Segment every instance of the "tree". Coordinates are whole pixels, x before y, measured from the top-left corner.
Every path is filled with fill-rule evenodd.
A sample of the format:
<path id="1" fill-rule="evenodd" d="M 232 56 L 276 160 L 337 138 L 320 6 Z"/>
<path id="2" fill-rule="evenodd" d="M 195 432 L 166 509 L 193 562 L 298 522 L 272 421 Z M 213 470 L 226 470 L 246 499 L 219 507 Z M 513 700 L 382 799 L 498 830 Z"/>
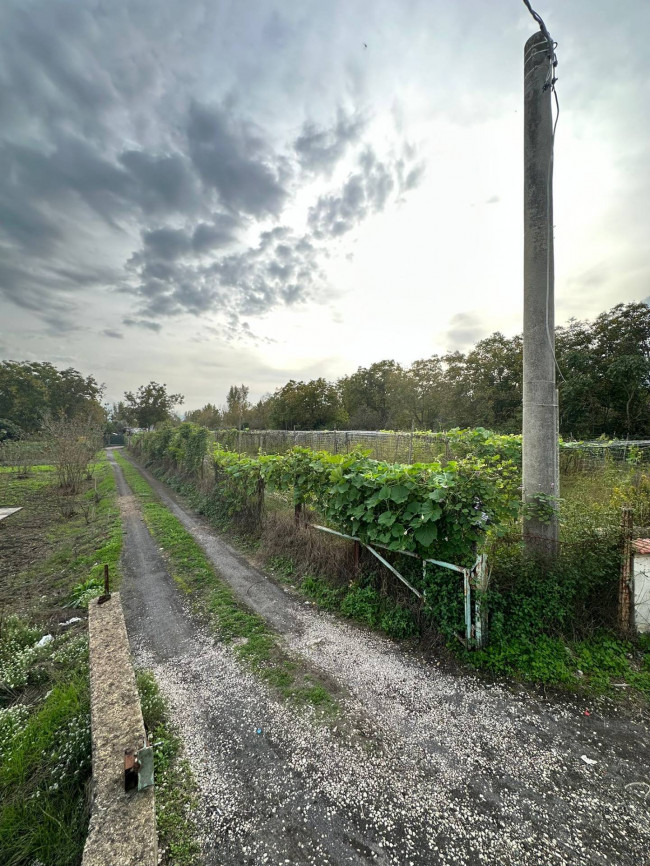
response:
<path id="1" fill-rule="evenodd" d="M 69 494 L 77 494 L 81 488 L 84 475 L 89 476 L 89 465 L 102 445 L 102 428 L 91 418 L 86 418 L 79 414 L 72 418 L 67 418 L 61 413 L 57 416 L 49 415 L 44 419 L 43 430 L 44 439 L 48 444 L 58 483 L 62 492 Z"/>
<path id="2" fill-rule="evenodd" d="M 184 420 L 213 430 L 221 427 L 222 418 L 222 414 L 215 405 L 208 403 L 203 408 L 190 411 L 185 414 Z"/>
<path id="3" fill-rule="evenodd" d="M 361 367 L 352 375 L 340 379 L 338 384 L 343 407 L 349 419 L 351 429 L 384 429 L 390 426 L 401 426 L 399 416 L 404 414 L 403 405 L 404 388 L 403 369 L 394 360 L 384 360 L 373 364 L 368 368 Z"/>
<path id="4" fill-rule="evenodd" d="M 135 394 L 131 392 L 125 392 L 124 401 L 128 415 L 128 419 L 138 427 L 142 428 L 151 429 L 157 424 L 172 418 L 172 407 L 183 404 L 184 398 L 182 394 L 167 394 L 166 384 L 160 384 L 152 381 L 147 385 L 140 386 Z"/>
<path id="5" fill-rule="evenodd" d="M 342 410 L 337 388 L 322 378 L 306 382 L 298 382 L 291 380 L 275 393 L 271 414 L 271 420 L 275 427 L 282 429 L 330 429 L 345 423 L 345 414 Z"/>
<path id="6" fill-rule="evenodd" d="M 39 430 L 45 417 L 49 413 L 56 417 L 72 418 L 84 414 L 91 414 L 97 418 L 104 418 L 104 411 L 99 402 L 103 389 L 92 376 L 85 377 L 73 368 L 60 370 L 47 362 L 25 362 L 5 361 L 0 364 L 0 416 L 13 422 L 30 434 Z"/>
<path id="7" fill-rule="evenodd" d="M 610 310 L 599 315 L 593 323 L 572 320 L 566 328 L 558 328 L 556 332 L 556 354 L 563 377 L 560 383 L 560 429 L 563 434 L 584 438 L 601 436 L 646 436 L 650 427 L 650 308 L 644 303 L 617 304 Z"/>
<path id="8" fill-rule="evenodd" d="M 126 429 L 130 426 L 129 417 L 129 411 L 123 401 L 119 401 L 113 404 L 108 414 L 108 419 L 106 427 L 107 432 L 112 433 L 124 433 Z"/>
<path id="9" fill-rule="evenodd" d="M 266 394 L 259 401 L 248 410 L 247 415 L 248 422 L 251 428 L 261 430 L 272 428 L 272 416 L 275 400 L 275 396 Z"/>
<path id="10" fill-rule="evenodd" d="M 467 354 L 465 364 L 466 391 L 471 394 L 470 409 L 471 426 L 482 426 L 504 433 L 520 432 L 522 423 L 523 343 L 522 337 L 506 338 L 499 331 L 481 341 Z"/>
<path id="11" fill-rule="evenodd" d="M 243 425 L 245 413 L 249 409 L 250 405 L 248 401 L 249 388 L 243 384 L 239 386 L 234 385 L 230 387 L 227 397 L 227 408 L 224 414 L 224 421 L 227 426 L 234 427 L 241 429 Z"/>

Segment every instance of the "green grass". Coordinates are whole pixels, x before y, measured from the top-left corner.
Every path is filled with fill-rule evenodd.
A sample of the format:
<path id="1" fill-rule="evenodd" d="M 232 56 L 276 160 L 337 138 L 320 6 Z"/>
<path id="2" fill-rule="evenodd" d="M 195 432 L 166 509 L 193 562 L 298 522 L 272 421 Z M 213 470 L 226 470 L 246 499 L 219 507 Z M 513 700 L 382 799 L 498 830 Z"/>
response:
<path id="1" fill-rule="evenodd" d="M 230 588 L 217 573 L 199 545 L 170 511 L 158 501 L 153 490 L 137 469 L 116 452 L 115 457 L 122 469 L 129 485 L 140 502 L 146 523 L 153 536 L 166 553 L 173 578 L 179 586 L 194 602 L 197 612 L 207 612 L 210 623 L 220 640 L 232 644 L 234 653 L 246 667 L 272 686 L 281 696 L 298 704 L 310 704 L 333 716 L 338 710 L 336 703 L 323 684 L 317 683 L 312 674 L 290 658 L 281 646 L 279 637 L 271 630 L 263 619 L 240 603 Z"/>
<path id="2" fill-rule="evenodd" d="M 177 731 L 170 720 L 167 706 L 151 671 L 138 671 L 137 681 L 145 727 L 154 743 L 155 806 L 159 840 L 159 850 L 162 855 L 162 863 L 177 866 L 191 866 L 199 862 L 200 848 L 197 839 L 197 828 L 192 816 L 197 804 L 197 788 L 189 763 L 182 753 L 182 743 Z"/>
<path id="3" fill-rule="evenodd" d="M 92 584 L 108 562 L 116 582 L 122 535 L 113 473 L 103 454 L 95 466 L 97 501 L 93 482 L 76 500 L 75 514 L 66 519 L 57 509 L 52 466 L 33 466 L 27 478 L 18 478 L 13 470 L 1 469 L 0 494 L 4 505 L 23 505 L 23 511 L 12 517 L 11 535 L 0 536 L 1 586 L 4 604 L 0 632 L 0 862 L 5 866 L 41 863 L 45 866 L 75 866 L 80 863 L 89 819 L 87 789 L 91 771 L 89 676 L 86 628 L 83 621 L 62 630 L 57 623 L 81 613 L 67 607 L 81 600 L 80 586 L 95 593 Z M 55 640 L 40 649 L 36 644 L 43 633 L 53 633 Z"/>
<path id="4" fill-rule="evenodd" d="M 80 862 L 89 818 L 86 795 L 86 787 L 91 771 L 90 716 L 87 647 L 86 636 L 69 634 L 57 639 L 45 649 L 33 654 L 24 685 L 33 688 L 34 683 L 49 687 L 44 696 L 28 705 L 16 702 L 0 709 L 0 847 L 3 866 L 40 862 L 46 866 L 71 866 Z M 17 719 L 13 725 L 3 725 L 1 721 L 15 715 Z"/>
<path id="5" fill-rule="evenodd" d="M 113 472 L 103 453 L 93 468 L 95 482 L 87 482 L 87 489 L 77 497 L 59 497 L 55 489 L 52 467 L 33 467 L 33 474 L 27 478 L 5 477 L 0 485 L 0 497 L 5 505 L 23 507 L 23 511 L 11 517 L 12 545 L 4 557 L 0 535 L 0 560 L 4 560 L 0 569 L 1 599 L 7 611 L 17 610 L 45 623 L 52 612 L 71 604 L 85 604 L 92 595 L 102 594 L 104 565 L 108 563 L 113 587 L 119 586 L 119 563 L 122 541 L 122 530 Z M 75 509 L 71 517 L 63 517 L 57 505 L 62 500 Z M 12 544 L 16 538 L 25 545 Z M 26 568 L 25 559 L 33 559 Z"/>
<path id="6" fill-rule="evenodd" d="M 645 636 L 634 641 L 624 640 L 614 633 L 603 631 L 582 640 L 570 640 L 546 635 L 514 636 L 491 643 L 484 650 L 464 654 L 465 660 L 473 666 L 500 676 L 506 676 L 529 682 L 574 690 L 587 695 L 630 696 L 645 702 L 650 701 L 650 642 Z"/>

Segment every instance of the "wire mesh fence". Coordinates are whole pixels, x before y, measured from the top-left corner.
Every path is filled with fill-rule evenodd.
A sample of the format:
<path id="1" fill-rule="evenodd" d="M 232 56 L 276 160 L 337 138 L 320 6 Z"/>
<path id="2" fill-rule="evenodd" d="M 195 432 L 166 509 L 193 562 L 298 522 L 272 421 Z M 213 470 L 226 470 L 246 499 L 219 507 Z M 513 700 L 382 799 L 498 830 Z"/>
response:
<path id="1" fill-rule="evenodd" d="M 445 458 L 450 459 L 452 455 L 450 443 L 436 433 L 428 434 L 424 433 L 371 431 L 329 431 L 310 430 L 306 431 L 258 430 L 218 430 L 213 433 L 216 442 L 224 447 L 246 454 L 266 453 L 271 454 L 283 454 L 295 447 L 305 447 L 313 450 L 334 453 L 349 453 L 357 448 L 368 451 L 373 459 L 396 463 L 431 462 Z"/>
<path id="2" fill-rule="evenodd" d="M 441 432 L 410 432 L 343 430 L 230 430 L 213 430 L 215 441 L 225 448 L 248 454 L 282 454 L 294 447 L 303 447 L 337 454 L 359 449 L 370 451 L 370 458 L 395 463 L 405 463 L 443 461 L 465 456 L 472 451 L 469 441 L 465 441 L 459 431 Z M 568 471 L 584 469 L 606 461 L 637 463 L 650 463 L 650 440 L 575 441 L 560 442 L 562 468 Z M 510 440 L 518 437 L 501 437 Z M 510 445 L 508 456 L 512 456 Z"/>

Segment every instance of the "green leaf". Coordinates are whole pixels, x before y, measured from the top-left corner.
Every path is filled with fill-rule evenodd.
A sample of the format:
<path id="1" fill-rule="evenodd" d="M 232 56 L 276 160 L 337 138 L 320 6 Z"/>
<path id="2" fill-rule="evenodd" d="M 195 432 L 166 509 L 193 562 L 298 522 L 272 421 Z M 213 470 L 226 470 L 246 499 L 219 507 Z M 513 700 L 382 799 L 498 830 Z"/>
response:
<path id="1" fill-rule="evenodd" d="M 431 504 L 430 502 L 424 502 L 422 513 L 424 520 L 429 521 L 434 521 L 439 519 L 442 514 L 442 509 L 440 506 Z"/>
<path id="2" fill-rule="evenodd" d="M 404 502 L 408 499 L 410 491 L 406 486 L 402 485 L 396 485 L 390 489 L 390 499 L 394 502 L 399 504 Z"/>
<path id="3" fill-rule="evenodd" d="M 435 525 L 427 525 L 421 527 L 415 531 L 414 536 L 417 542 L 427 549 L 437 537 L 437 529 Z"/>
<path id="4" fill-rule="evenodd" d="M 378 519 L 378 523 L 382 525 L 390 526 L 396 521 L 396 516 L 390 512 L 386 511 L 381 514 Z"/>

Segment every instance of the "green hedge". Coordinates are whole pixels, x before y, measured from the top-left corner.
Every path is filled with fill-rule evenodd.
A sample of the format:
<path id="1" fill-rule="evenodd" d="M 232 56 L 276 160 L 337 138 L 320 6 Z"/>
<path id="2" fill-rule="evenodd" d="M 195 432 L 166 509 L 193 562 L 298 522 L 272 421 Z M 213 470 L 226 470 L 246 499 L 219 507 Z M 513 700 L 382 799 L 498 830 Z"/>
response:
<path id="1" fill-rule="evenodd" d="M 369 544 L 379 543 L 394 551 L 409 551 L 424 557 L 441 559 L 461 564 L 471 564 L 489 529 L 512 521 L 519 512 L 519 476 L 514 464 L 497 456 L 471 457 L 446 463 L 392 464 L 370 459 L 361 452 L 339 455 L 296 448 L 284 455 L 245 456 L 213 446 L 215 489 L 213 496 L 219 501 L 225 518 L 242 511 L 260 511 L 264 488 L 290 494 L 295 504 L 306 504 L 316 509 L 332 526 Z M 196 474 L 200 471 L 208 448 L 208 431 L 190 423 L 140 435 L 134 444 L 137 450 L 168 469 Z"/>

